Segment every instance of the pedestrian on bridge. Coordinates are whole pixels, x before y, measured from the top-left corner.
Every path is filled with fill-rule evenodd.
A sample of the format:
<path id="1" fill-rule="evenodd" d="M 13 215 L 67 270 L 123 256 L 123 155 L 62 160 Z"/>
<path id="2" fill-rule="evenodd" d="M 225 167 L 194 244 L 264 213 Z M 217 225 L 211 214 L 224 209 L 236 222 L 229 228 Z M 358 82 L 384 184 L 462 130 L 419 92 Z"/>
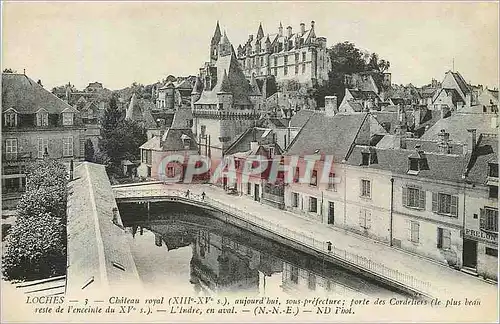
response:
<path id="1" fill-rule="evenodd" d="M 188 190 L 190 189 L 187 189 L 185 197 L 189 198 L 190 191 Z"/>
<path id="2" fill-rule="evenodd" d="M 205 192 L 203 191 L 201 195 L 202 199 L 203 202 L 205 200 L 205 196 L 206 196 Z"/>

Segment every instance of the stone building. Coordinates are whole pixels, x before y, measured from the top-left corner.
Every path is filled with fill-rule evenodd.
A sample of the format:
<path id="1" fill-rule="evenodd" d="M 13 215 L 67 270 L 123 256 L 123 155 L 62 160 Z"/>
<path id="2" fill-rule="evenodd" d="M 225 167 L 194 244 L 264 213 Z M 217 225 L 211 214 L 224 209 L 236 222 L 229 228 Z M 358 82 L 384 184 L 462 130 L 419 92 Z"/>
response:
<path id="1" fill-rule="evenodd" d="M 45 89 L 39 84 L 24 74 L 2 73 L 2 112 L 3 116 L 2 135 L 2 192 L 25 190 L 25 167 L 31 160 L 40 159 L 46 157 L 55 158 L 67 163 L 71 160 L 84 160 L 86 143 L 92 143 L 94 150 L 97 150 L 100 133 L 100 127 L 95 124 L 85 124 L 79 111 Z"/>
<path id="2" fill-rule="evenodd" d="M 294 32 L 292 27 L 289 25 L 284 33 L 282 24 L 279 25 L 277 32 L 265 34 L 260 24 L 256 35 L 250 35 L 246 43 L 238 46 L 237 51 L 238 60 L 246 77 L 255 76 L 259 78 L 263 78 L 273 76 L 278 83 L 293 80 L 308 86 L 321 85 L 324 81 L 328 79 L 328 72 L 330 69 L 330 62 L 326 47 L 326 38 L 317 36 L 315 30 L 315 22 L 311 21 L 310 27 L 306 29 L 305 23 L 301 23 L 299 30 Z"/>
<path id="3" fill-rule="evenodd" d="M 191 103 L 194 120 L 194 132 L 199 143 L 204 143 L 208 148 L 207 156 L 222 157 L 223 152 L 234 138 L 251 126 L 258 120 L 263 107 L 264 99 L 255 81 L 248 82 L 239 64 L 233 47 L 225 34 L 221 37 L 219 28 L 217 24 L 217 29 L 212 39 L 210 61 L 205 63 L 201 69 L 191 94 Z"/>

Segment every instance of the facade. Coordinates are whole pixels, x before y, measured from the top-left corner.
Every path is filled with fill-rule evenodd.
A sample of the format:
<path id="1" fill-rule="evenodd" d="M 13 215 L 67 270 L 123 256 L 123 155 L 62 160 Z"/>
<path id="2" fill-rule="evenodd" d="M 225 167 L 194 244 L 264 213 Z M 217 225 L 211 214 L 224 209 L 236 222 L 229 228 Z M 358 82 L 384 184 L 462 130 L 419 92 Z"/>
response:
<path id="1" fill-rule="evenodd" d="M 85 146 L 89 138 L 95 150 L 98 146 L 98 141 L 100 134 L 100 129 L 98 125 L 84 123 L 82 116 L 79 111 L 54 95 L 24 74 L 2 73 L 2 112 L 3 116 L 2 135 L 2 188 L 4 193 L 14 191 L 25 190 L 25 176 L 24 171 L 28 162 L 37 159 L 41 159 L 45 156 L 58 159 L 68 163 L 72 160 L 83 160 L 85 155 Z"/>
<path id="2" fill-rule="evenodd" d="M 302 22 L 298 31 L 294 32 L 292 27 L 288 26 L 285 33 L 281 24 L 281 22 L 277 32 L 265 35 L 262 26 L 260 24 L 256 35 L 250 35 L 246 43 L 238 46 L 237 53 L 238 60 L 245 75 L 248 79 L 252 76 L 261 77 L 273 76 L 278 83 L 293 80 L 305 85 L 310 86 L 320 85 L 328 79 L 328 72 L 330 69 L 330 60 L 326 48 L 326 38 L 316 36 L 315 27 L 315 23 L 313 20 L 308 30 Z"/>
<path id="3" fill-rule="evenodd" d="M 294 182 L 285 187 L 285 207 L 289 210 L 321 223 L 339 227 L 458 269 L 462 269 L 497 281 L 498 233 L 498 153 L 497 126 L 495 117 L 482 114 L 465 114 L 455 113 L 450 117 L 441 120 L 428 130 L 422 138 L 412 138 L 397 130 L 393 136 L 380 130 L 375 113 L 336 114 L 332 117 L 322 116 L 318 113 L 312 116 L 285 153 L 285 157 L 300 156 L 299 164 L 294 176 Z M 317 154 L 312 173 L 306 176 L 304 155 Z M 324 168 L 327 156 L 333 156 L 332 168 Z M 299 183 L 298 177 L 305 177 L 305 183 Z M 463 123 L 471 128 L 464 129 Z"/>
<path id="4" fill-rule="evenodd" d="M 193 130 L 199 143 L 204 143 L 208 147 L 207 155 L 218 158 L 222 157 L 224 151 L 235 137 L 253 125 L 259 118 L 263 107 L 264 99 L 255 79 L 248 82 L 239 65 L 233 47 L 225 34 L 221 37 L 218 25 L 212 39 L 210 60 L 200 70 L 200 74 L 196 81 L 191 94 L 191 104 L 194 120 Z"/>
<path id="5" fill-rule="evenodd" d="M 158 86 L 158 88 L 153 87 L 153 96 L 155 99 L 156 110 L 165 110 L 170 111 L 178 109 L 179 107 L 190 106 L 191 93 L 196 79 L 194 76 L 190 76 L 190 77 L 175 79 L 175 81 L 169 81 L 162 85 Z"/>

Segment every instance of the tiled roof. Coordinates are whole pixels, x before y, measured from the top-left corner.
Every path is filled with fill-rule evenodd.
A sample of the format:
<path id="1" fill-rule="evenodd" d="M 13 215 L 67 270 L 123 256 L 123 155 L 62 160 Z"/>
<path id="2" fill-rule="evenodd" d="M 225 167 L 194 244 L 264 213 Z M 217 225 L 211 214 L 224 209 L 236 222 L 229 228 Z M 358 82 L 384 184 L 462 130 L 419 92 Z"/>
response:
<path id="1" fill-rule="evenodd" d="M 2 73 L 2 111 L 12 108 L 20 114 L 33 114 L 41 108 L 45 109 L 50 114 L 60 114 L 63 110 L 77 112 L 77 110 L 64 101 L 45 89 L 37 83 L 24 74 Z"/>
<path id="2" fill-rule="evenodd" d="M 305 125 L 305 124 L 313 114 L 318 113 L 312 110 L 304 110 L 304 109 L 297 112 L 291 117 L 290 122 L 290 127 L 301 127 Z"/>
<path id="3" fill-rule="evenodd" d="M 254 127 L 250 127 L 244 132 L 235 139 L 229 146 L 225 152 L 225 154 L 233 154 L 237 152 L 244 152 L 250 150 L 250 142 L 254 141 L 254 140 L 262 144 L 264 144 L 272 141 L 274 134 L 272 130 L 268 128 Z"/>
<path id="4" fill-rule="evenodd" d="M 462 76 L 459 72 L 451 72 L 451 74 L 454 78 L 458 85 L 461 91 L 465 94 L 470 93 L 470 88 L 465 81 Z"/>
<path id="5" fill-rule="evenodd" d="M 179 108 L 175 113 L 173 119 L 171 128 L 179 128 L 183 129 L 187 127 L 187 120 L 191 121 L 192 119 L 193 121 L 193 115 L 191 109 L 192 108 Z"/>
<path id="6" fill-rule="evenodd" d="M 166 130 L 161 139 L 161 143 L 163 150 L 174 151 L 182 151 L 186 150 L 182 139 L 183 135 L 190 137 L 190 143 L 189 150 L 198 150 L 198 146 L 196 140 L 192 131 L 188 128 L 171 128 Z"/>
<path id="7" fill-rule="evenodd" d="M 318 149 L 323 154 L 333 155 L 334 162 L 340 162 L 346 157 L 356 138 L 360 129 L 367 117 L 368 113 L 350 114 L 338 114 L 332 117 L 327 117 L 321 113 L 314 113 L 294 139 L 287 150 L 286 155 L 306 155 L 315 153 Z"/>
<path id="8" fill-rule="evenodd" d="M 347 100 L 346 102 L 349 107 L 355 112 L 361 112 L 363 111 L 363 107 L 362 104 L 356 101 L 351 100 Z"/>
<path id="9" fill-rule="evenodd" d="M 488 176 L 489 168 L 489 163 L 498 163 L 498 137 L 490 135 L 486 136 L 482 135 L 479 140 L 469 162 L 468 169 L 467 179 L 474 183 L 482 184 L 486 184 Z"/>
<path id="10" fill-rule="evenodd" d="M 140 146 L 140 149 L 153 150 L 161 151 L 161 144 L 160 146 L 161 140 L 159 136 L 153 136 L 152 138 L 145 143 Z"/>
<path id="11" fill-rule="evenodd" d="M 427 160 L 428 170 L 420 170 L 416 178 L 426 178 L 438 180 L 458 182 L 462 182 L 462 175 L 467 162 L 468 156 L 464 155 L 453 155 L 430 153 L 425 152 L 424 155 Z M 367 167 L 370 168 L 384 170 L 393 172 L 397 174 L 407 174 L 409 160 L 409 156 L 416 153 L 416 150 L 402 149 L 383 149 L 376 147 L 373 151 L 376 155 L 376 162 Z M 353 150 L 348 159 L 348 164 L 353 165 L 361 165 L 362 157 L 361 153 L 367 150 L 365 146 L 357 145 Z"/>
<path id="12" fill-rule="evenodd" d="M 478 114 L 466 113 L 453 113 L 450 117 L 439 120 L 423 134 L 422 139 L 433 140 L 437 138 L 437 134 L 443 129 L 450 134 L 450 141 L 460 143 L 467 143 L 468 135 L 467 129 L 476 129 L 478 135 L 480 133 L 494 134 L 498 131 L 497 127 L 493 128 L 492 125 L 492 118 L 497 116 L 494 114 L 488 114 L 482 113 Z"/>
<path id="13" fill-rule="evenodd" d="M 224 73 L 227 73 L 229 92 L 233 94 L 233 101 L 235 105 L 250 105 L 251 103 L 248 97 L 251 91 L 250 86 L 244 75 L 236 58 L 233 50 L 230 55 L 222 56 L 219 57 L 216 64 L 217 72 L 217 83 L 211 91 L 203 91 L 199 100 L 194 104 L 217 104 L 218 102 L 217 94 L 221 91 L 222 84 L 224 79 Z"/>
<path id="14" fill-rule="evenodd" d="M 397 127 L 399 125 L 398 114 L 397 112 L 383 111 L 374 111 L 370 113 L 376 118 L 376 119 L 385 129 L 388 133 L 393 134 L 394 134 Z"/>
<path id="15" fill-rule="evenodd" d="M 354 99 L 360 100 L 373 99 L 378 98 L 378 96 L 375 92 L 371 91 L 366 91 L 350 89 L 349 90 Z"/>

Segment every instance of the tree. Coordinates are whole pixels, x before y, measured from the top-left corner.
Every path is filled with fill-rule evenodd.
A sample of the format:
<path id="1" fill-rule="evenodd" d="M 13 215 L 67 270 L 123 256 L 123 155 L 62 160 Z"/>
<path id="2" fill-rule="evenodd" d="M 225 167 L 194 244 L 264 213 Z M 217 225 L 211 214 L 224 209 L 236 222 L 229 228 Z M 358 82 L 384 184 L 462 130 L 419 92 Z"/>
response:
<path id="1" fill-rule="evenodd" d="M 15 223 L 12 227 L 9 235 L 6 240 L 7 245 L 4 252 L 2 273 L 9 279 L 24 280 L 39 279 L 64 274 L 66 267 L 66 227 L 67 189 L 68 175 L 63 164 L 54 160 L 47 159 L 33 163 L 27 169 L 27 182 L 26 191 L 21 198 L 17 206 L 18 215 Z"/>
<path id="2" fill-rule="evenodd" d="M 390 62 L 383 59 L 379 60 L 378 54 L 374 53 L 372 53 L 370 57 L 369 63 L 367 65 L 367 70 L 369 71 L 373 71 L 382 73 L 389 69 L 390 65 Z"/>
<path id="3" fill-rule="evenodd" d="M 102 126 L 105 133 L 114 130 L 118 124 L 122 119 L 124 117 L 122 112 L 118 109 L 117 100 L 115 96 L 112 96 L 110 100 L 109 104 L 104 114 L 104 118 Z"/>
<path id="4" fill-rule="evenodd" d="M 85 143 L 85 161 L 94 162 L 94 154 L 95 156 L 94 147 L 92 141 L 89 139 L 87 139 Z"/>
<path id="5" fill-rule="evenodd" d="M 3 73 L 16 73 L 16 71 L 10 68 L 7 68 L 3 70 Z"/>
<path id="6" fill-rule="evenodd" d="M 101 149 L 105 154 L 100 157 L 101 161 L 108 166 L 108 171 L 118 172 L 123 159 L 135 160 L 140 158 L 140 152 L 139 147 L 146 142 L 147 138 L 145 130 L 141 125 L 134 121 L 126 120 L 121 120 L 114 129 L 111 129 L 103 133 L 103 136 L 100 142 Z"/>

